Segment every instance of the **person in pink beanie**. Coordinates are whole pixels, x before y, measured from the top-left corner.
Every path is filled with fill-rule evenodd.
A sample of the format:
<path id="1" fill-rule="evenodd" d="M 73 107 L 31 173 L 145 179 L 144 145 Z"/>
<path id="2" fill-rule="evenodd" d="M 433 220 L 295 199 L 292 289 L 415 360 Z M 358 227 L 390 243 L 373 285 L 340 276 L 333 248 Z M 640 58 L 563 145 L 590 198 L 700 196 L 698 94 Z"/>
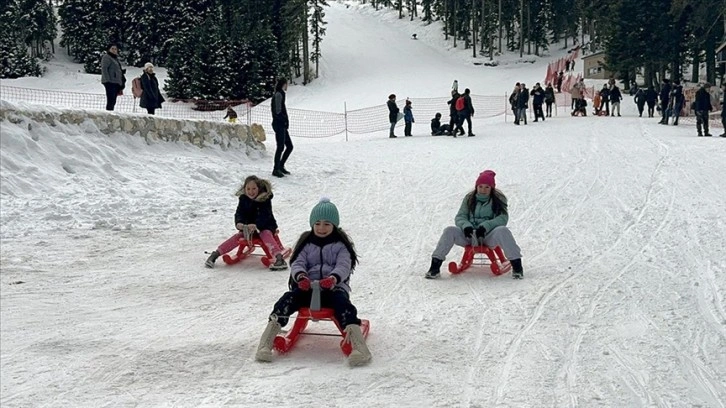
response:
<path id="1" fill-rule="evenodd" d="M 508 217 L 507 201 L 506 197 L 500 190 L 496 189 L 495 172 L 491 170 L 484 170 L 476 180 L 474 190 L 465 195 L 455 219 L 455 226 L 450 226 L 445 228 L 432 255 L 431 265 L 425 276 L 429 279 L 439 278 L 441 265 L 454 245 L 463 247 L 471 244 L 474 239 L 483 244 L 492 248 L 497 246 L 501 247 L 512 266 L 512 274 L 515 279 L 523 279 L 523 271 L 520 248 L 517 244 L 511 232 L 507 227 Z"/>

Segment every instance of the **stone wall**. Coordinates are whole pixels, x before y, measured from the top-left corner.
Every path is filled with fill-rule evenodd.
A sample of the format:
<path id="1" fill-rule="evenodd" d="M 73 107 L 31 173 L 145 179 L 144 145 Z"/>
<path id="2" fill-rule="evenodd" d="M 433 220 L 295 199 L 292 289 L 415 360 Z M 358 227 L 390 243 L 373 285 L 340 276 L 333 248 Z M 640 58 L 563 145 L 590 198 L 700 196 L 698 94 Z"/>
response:
<path id="1" fill-rule="evenodd" d="M 264 135 L 255 137 L 247 124 L 233 124 L 225 122 L 215 122 L 200 120 L 185 120 L 146 115 L 113 113 L 100 111 L 49 108 L 45 110 L 15 105 L 6 101 L 0 101 L 0 121 L 8 121 L 18 124 L 23 122 L 23 117 L 53 126 L 59 123 L 63 124 L 80 125 L 87 121 L 93 122 L 99 131 L 107 135 L 119 132 L 142 137 L 149 143 L 162 142 L 183 142 L 193 144 L 201 148 L 211 146 L 220 146 L 223 150 L 232 149 L 244 150 L 248 154 L 252 151 L 265 150 L 265 145 L 257 139 L 264 139 Z"/>

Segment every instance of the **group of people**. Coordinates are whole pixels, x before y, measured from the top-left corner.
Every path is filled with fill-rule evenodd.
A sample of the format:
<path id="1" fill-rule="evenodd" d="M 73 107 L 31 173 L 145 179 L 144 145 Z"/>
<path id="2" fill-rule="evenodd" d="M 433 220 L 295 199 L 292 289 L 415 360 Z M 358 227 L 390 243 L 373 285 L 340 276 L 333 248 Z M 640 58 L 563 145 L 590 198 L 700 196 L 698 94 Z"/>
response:
<path id="1" fill-rule="evenodd" d="M 549 82 L 543 90 L 540 83 L 536 83 L 531 91 L 527 88 L 525 83 L 517 82 L 508 100 L 515 118 L 514 125 L 527 124 L 527 110 L 529 106 L 529 101 L 531 96 L 534 115 L 534 123 L 540 120 L 544 121 L 546 117 L 551 117 L 552 113 L 552 106 L 555 101 L 554 87 Z M 546 105 L 546 113 L 543 109 L 543 105 Z"/>
<path id="2" fill-rule="evenodd" d="M 110 44 L 101 59 L 101 82 L 105 89 L 106 99 L 106 110 L 113 111 L 117 102 L 117 96 L 123 95 L 123 91 L 126 85 L 126 69 L 123 69 L 117 55 L 119 51 L 117 44 Z M 138 89 L 133 89 L 134 93 L 134 97 L 140 97 L 140 107 L 146 109 L 148 114 L 154 115 L 156 109 L 160 109 L 165 100 L 160 91 L 158 80 L 154 72 L 154 65 L 148 61 L 144 66 L 140 77 L 134 80 L 138 80 Z"/>
<path id="3" fill-rule="evenodd" d="M 312 209 L 309 216 L 309 228 L 300 235 L 292 251 L 289 266 L 275 237 L 278 232 L 278 225 L 272 210 L 272 187 L 269 181 L 253 175 L 247 177 L 237 193 L 238 205 L 234 219 L 237 232 L 218 246 L 205 261 L 206 267 L 213 268 L 217 259 L 237 247 L 240 240 L 250 234 L 257 235 L 275 259 L 269 268 L 276 271 L 289 269 L 288 289 L 273 306 L 256 352 L 255 359 L 262 362 L 272 362 L 274 339 L 288 323 L 291 315 L 310 304 L 312 296 L 311 283 L 317 281 L 320 288 L 320 307 L 332 308 L 334 317 L 353 347 L 348 360 L 350 365 L 359 366 L 368 363 L 372 357 L 362 332 L 356 308 L 350 300 L 350 278 L 358 263 L 358 257 L 353 241 L 340 226 L 340 215 L 336 205 L 326 198 L 321 199 Z M 440 278 L 440 269 L 453 246 L 482 245 L 501 248 L 509 260 L 514 279 L 522 279 L 524 274 L 521 259 L 521 250 L 507 226 L 509 216 L 506 196 L 496 186 L 495 171 L 485 170 L 476 178 L 473 190 L 466 194 L 454 219 L 455 226 L 446 227 L 432 253 L 431 264 L 424 277 L 428 279 Z"/>
<path id="4" fill-rule="evenodd" d="M 593 99 L 594 116 L 621 116 L 620 109 L 620 105 L 623 98 L 622 94 L 613 77 L 598 91 L 595 92 Z"/>
<path id="5" fill-rule="evenodd" d="M 451 90 L 451 99 L 447 101 L 449 108 L 449 124 L 441 124 L 442 114 L 437 112 L 431 122 L 431 136 L 449 135 L 455 137 L 458 135 L 464 135 L 463 122 L 467 123 L 468 131 L 467 135 L 471 137 L 475 136 L 472 130 L 472 117 L 475 111 L 472 103 L 470 89 L 466 88 L 463 94 L 459 94 L 457 88 Z M 395 129 L 397 122 L 402 119 L 404 120 L 404 136 L 408 137 L 412 136 L 412 125 L 415 121 L 412 108 L 412 101 L 408 99 L 405 102 L 402 114 L 396 102 L 396 94 L 390 94 L 388 98 L 387 105 L 389 112 L 389 121 L 390 125 L 389 138 L 396 138 Z"/>

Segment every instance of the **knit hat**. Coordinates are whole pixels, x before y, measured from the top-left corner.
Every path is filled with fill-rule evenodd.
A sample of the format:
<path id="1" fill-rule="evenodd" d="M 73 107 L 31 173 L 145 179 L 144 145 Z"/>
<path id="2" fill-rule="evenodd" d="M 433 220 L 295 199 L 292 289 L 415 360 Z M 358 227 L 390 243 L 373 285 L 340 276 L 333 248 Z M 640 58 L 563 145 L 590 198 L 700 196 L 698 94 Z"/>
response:
<path id="1" fill-rule="evenodd" d="M 143 71 L 147 71 L 150 68 L 154 68 L 154 65 L 152 63 L 148 62 L 144 65 Z"/>
<path id="2" fill-rule="evenodd" d="M 479 175 L 476 181 L 475 188 L 480 185 L 484 184 L 488 185 L 493 188 L 495 188 L 495 178 L 496 174 L 494 171 L 490 170 L 486 170 L 479 174 Z"/>
<path id="3" fill-rule="evenodd" d="M 331 223 L 337 228 L 339 224 L 339 215 L 337 207 L 331 202 L 329 198 L 323 197 L 313 208 L 311 212 L 309 220 L 311 229 L 317 221 L 325 220 Z"/>

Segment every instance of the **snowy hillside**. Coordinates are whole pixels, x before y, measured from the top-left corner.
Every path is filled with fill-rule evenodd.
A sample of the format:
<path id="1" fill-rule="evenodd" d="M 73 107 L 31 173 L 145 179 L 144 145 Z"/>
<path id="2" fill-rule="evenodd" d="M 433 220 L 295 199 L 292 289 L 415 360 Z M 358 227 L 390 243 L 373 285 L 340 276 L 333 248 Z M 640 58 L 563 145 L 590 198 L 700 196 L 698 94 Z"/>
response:
<path id="1" fill-rule="evenodd" d="M 723 176 L 726 146 L 721 138 L 696 138 L 693 126 L 661 126 L 656 119 L 638 118 L 630 98 L 625 98 L 622 118 L 574 118 L 564 114 L 518 128 L 502 119 L 474 120 L 475 138 L 429 137 L 429 117 L 417 117 L 411 138 L 388 139 L 384 132 L 344 141 L 342 136 L 317 140 L 297 139 L 288 166 L 292 176 L 272 180 L 275 197 L 273 203 L 283 242 L 290 246 L 307 227 L 310 210 L 322 195 L 330 197 L 340 210 L 341 225 L 355 241 L 361 262 L 352 279 L 352 300 L 362 317 L 372 322 L 368 343 L 374 358 L 369 366 L 350 369 L 333 337 L 305 337 L 295 350 L 267 365 L 252 359 L 272 305 L 287 288 L 287 272 L 269 272 L 255 258 L 231 267 L 203 268 L 205 256 L 233 232 L 234 192 L 247 174 L 271 177 L 273 145 L 268 139 L 266 156 L 253 159 L 237 152 L 166 143 L 147 145 L 133 135 L 105 136 L 89 126 L 48 126 L 38 123 L 3 123 L 0 144 L 0 404 L 4 407 L 224 407 L 726 407 L 726 180 Z M 365 106 L 382 103 L 389 93 L 420 97 L 446 94 L 454 77 L 462 86 L 504 93 L 518 80 L 538 82 L 549 60 L 491 68 L 474 66 L 457 52 L 436 51 L 423 28 L 416 28 L 420 40 L 410 40 L 410 32 L 386 22 L 394 17 L 331 1 L 321 78 L 308 86 L 291 86 L 288 107 L 337 110 L 336 94 Z M 524 253 L 525 280 L 517 281 L 478 269 L 433 281 L 423 278 L 439 235 L 452 221 L 461 201 L 484 168 L 497 171 L 497 186 L 509 197 L 509 225 Z M 76 76 L 66 89 L 93 86 Z M 332 325 L 320 322 L 314 331 L 332 333 Z M 462 251 L 456 247 L 446 261 L 458 261 Z"/>

